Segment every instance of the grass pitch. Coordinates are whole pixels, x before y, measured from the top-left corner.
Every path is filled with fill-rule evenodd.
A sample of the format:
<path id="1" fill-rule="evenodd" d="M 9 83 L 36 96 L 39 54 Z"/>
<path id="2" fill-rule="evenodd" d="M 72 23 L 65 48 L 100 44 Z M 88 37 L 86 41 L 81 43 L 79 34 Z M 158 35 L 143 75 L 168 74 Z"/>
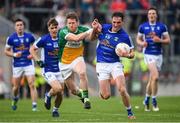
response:
<path id="1" fill-rule="evenodd" d="M 160 110 L 159 112 L 155 112 L 151 111 L 149 112 L 145 112 L 144 109 L 143 104 L 142 106 L 143 97 L 131 97 L 131 101 L 134 114 L 135 114 L 136 118 L 135 120 L 129 120 L 127 117 L 127 113 L 124 106 L 122 105 L 122 101 L 119 97 L 115 97 L 113 98 L 109 98 L 111 99 L 105 101 L 99 98 L 91 98 L 92 109 L 88 110 L 87 109 L 83 109 L 83 105 L 82 104 L 78 98 L 65 98 L 59 110 L 60 112 L 60 117 L 58 118 L 54 118 L 50 115 L 52 110 L 46 110 L 44 106 L 44 100 L 39 98 L 38 103 L 38 111 L 36 112 L 32 112 L 31 105 L 31 100 L 27 99 L 19 100 L 18 104 L 18 108 L 16 111 L 12 111 L 11 108 L 11 100 L 0 100 L 0 122 L 180 122 L 180 97 L 158 97 L 158 102 Z"/>

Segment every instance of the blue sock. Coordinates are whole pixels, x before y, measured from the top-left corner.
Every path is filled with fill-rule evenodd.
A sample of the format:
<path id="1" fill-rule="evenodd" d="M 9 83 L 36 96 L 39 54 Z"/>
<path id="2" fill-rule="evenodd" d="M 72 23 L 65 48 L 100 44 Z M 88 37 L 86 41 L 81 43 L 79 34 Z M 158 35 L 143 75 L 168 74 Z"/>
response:
<path id="1" fill-rule="evenodd" d="M 133 114 L 131 109 L 131 105 L 130 107 L 126 108 L 128 113 L 128 116 L 132 116 Z"/>
<path id="2" fill-rule="evenodd" d="M 148 103 L 149 105 L 150 96 L 146 96 L 144 101 L 145 101 L 146 106 Z"/>
<path id="3" fill-rule="evenodd" d="M 19 97 L 17 96 L 13 97 L 14 102 L 15 101 L 18 101 Z"/>
<path id="4" fill-rule="evenodd" d="M 157 106 L 157 101 L 155 96 L 154 98 L 153 96 L 152 101 L 153 106 L 157 107 L 155 106 Z"/>

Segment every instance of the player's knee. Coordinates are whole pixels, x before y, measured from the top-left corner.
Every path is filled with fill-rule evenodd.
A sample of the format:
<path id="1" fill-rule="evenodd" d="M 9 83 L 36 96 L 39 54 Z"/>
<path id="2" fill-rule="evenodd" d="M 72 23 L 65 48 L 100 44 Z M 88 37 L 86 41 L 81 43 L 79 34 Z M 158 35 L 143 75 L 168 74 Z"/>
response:
<path id="1" fill-rule="evenodd" d="M 152 76 L 152 80 L 155 82 L 159 81 L 157 80 L 159 79 L 157 75 L 153 75 L 155 76 Z"/>
<path id="2" fill-rule="evenodd" d="M 119 87 L 119 91 L 121 95 L 122 96 L 126 94 L 126 88 L 125 87 L 121 87 L 120 89 Z"/>
<path id="3" fill-rule="evenodd" d="M 35 87 L 34 82 L 29 82 L 29 87 L 30 89 L 34 89 Z"/>
<path id="4" fill-rule="evenodd" d="M 19 86 L 15 85 L 13 86 L 13 90 L 18 90 L 19 88 Z"/>
<path id="5" fill-rule="evenodd" d="M 58 86 L 54 88 L 53 89 L 54 93 L 57 93 L 55 94 L 60 93 L 63 91 L 62 87 L 58 87 Z"/>
<path id="6" fill-rule="evenodd" d="M 110 94 L 104 94 L 100 93 L 101 98 L 105 100 L 109 99 L 110 98 Z"/>
<path id="7" fill-rule="evenodd" d="M 80 79 L 85 79 L 86 77 L 86 72 L 85 71 L 81 71 L 79 74 Z"/>

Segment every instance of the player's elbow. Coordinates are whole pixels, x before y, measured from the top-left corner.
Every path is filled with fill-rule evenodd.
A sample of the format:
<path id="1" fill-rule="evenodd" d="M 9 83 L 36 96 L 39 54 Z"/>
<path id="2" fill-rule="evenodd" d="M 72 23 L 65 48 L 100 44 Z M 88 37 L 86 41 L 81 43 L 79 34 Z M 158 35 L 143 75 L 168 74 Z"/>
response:
<path id="1" fill-rule="evenodd" d="M 10 52 L 6 49 L 5 48 L 4 53 L 6 56 L 10 56 L 8 55 L 9 53 Z"/>

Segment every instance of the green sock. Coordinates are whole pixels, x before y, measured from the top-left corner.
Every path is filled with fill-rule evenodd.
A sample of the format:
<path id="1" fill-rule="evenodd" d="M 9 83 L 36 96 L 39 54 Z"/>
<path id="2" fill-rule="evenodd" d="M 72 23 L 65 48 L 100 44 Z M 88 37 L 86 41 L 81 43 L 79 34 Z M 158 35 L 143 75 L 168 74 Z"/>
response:
<path id="1" fill-rule="evenodd" d="M 83 92 L 83 90 L 82 89 L 78 89 L 77 92 L 77 96 L 81 98 L 82 98 Z"/>
<path id="2" fill-rule="evenodd" d="M 88 90 L 83 90 L 82 93 L 82 98 L 88 98 Z"/>

